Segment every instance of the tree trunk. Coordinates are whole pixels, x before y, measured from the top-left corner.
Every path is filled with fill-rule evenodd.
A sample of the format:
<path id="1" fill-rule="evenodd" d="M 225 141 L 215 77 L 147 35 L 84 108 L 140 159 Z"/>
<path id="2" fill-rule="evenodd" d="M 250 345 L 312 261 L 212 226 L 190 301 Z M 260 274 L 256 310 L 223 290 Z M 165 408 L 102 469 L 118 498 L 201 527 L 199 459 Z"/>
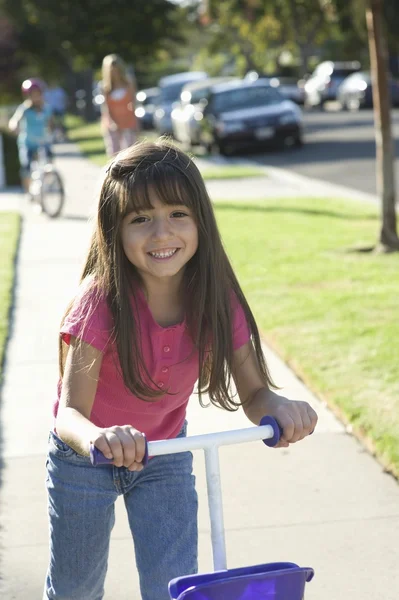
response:
<path id="1" fill-rule="evenodd" d="M 390 251 L 399 250 L 399 240 L 397 232 L 395 201 L 394 150 L 391 129 L 390 97 L 388 85 L 387 68 L 387 54 L 382 22 L 383 6 L 382 0 L 369 0 L 369 4 L 366 10 L 366 16 L 368 32 L 373 93 L 374 115 L 375 124 L 377 171 L 377 190 L 382 202 L 382 223 L 379 242 L 384 249 Z"/>

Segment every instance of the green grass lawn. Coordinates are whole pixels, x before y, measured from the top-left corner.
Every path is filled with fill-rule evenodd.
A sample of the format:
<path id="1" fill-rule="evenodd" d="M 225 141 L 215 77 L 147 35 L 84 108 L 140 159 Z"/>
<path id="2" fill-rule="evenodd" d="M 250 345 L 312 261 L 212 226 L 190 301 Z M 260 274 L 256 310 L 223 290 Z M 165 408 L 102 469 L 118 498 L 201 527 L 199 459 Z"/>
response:
<path id="1" fill-rule="evenodd" d="M 90 123 L 86 123 L 79 117 L 68 115 L 66 122 L 68 129 L 68 135 L 69 139 L 77 144 L 84 155 L 96 164 L 103 167 L 107 161 L 99 122 Z M 206 169 L 202 172 L 203 178 L 207 180 L 220 179 L 232 179 L 254 177 L 263 177 L 267 176 L 264 170 L 260 168 L 250 166 L 234 165 L 219 165 L 216 167 L 211 167 Z M 157 136 L 155 132 L 146 132 L 140 133 L 140 139 L 156 140 Z"/>
<path id="2" fill-rule="evenodd" d="M 86 123 L 79 117 L 72 115 L 68 115 L 65 120 L 68 131 L 68 138 L 73 142 L 77 143 L 82 153 L 88 158 L 96 164 L 103 167 L 107 161 L 107 157 L 105 153 L 104 145 L 99 122 L 90 123 Z"/>
<path id="3" fill-rule="evenodd" d="M 0 254 L 1 258 L 0 267 L 0 381 L 2 376 L 2 369 L 4 357 L 4 350 L 8 334 L 9 320 L 9 313 L 12 295 L 12 289 L 14 277 L 14 264 L 20 228 L 20 216 L 15 213 L 4 213 L 0 212 Z"/>
<path id="4" fill-rule="evenodd" d="M 227 250 L 265 338 L 317 394 L 326 400 L 346 422 L 351 423 L 356 432 L 369 441 L 386 467 L 399 476 L 399 276 L 399 253 L 385 255 L 353 251 L 355 246 L 372 246 L 377 238 L 379 223 L 377 212 L 372 208 L 356 203 L 333 200 L 291 199 L 287 200 L 216 204 L 217 216 Z"/>

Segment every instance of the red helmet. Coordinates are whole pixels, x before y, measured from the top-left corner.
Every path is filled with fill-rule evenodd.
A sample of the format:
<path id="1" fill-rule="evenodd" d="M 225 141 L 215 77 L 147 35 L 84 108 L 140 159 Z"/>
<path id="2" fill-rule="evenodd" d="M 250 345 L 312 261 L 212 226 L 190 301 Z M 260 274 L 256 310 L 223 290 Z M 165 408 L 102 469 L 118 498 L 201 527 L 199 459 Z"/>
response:
<path id="1" fill-rule="evenodd" d="M 22 93 L 26 95 L 31 93 L 32 90 L 35 89 L 42 91 L 44 90 L 44 86 L 43 82 L 39 79 L 35 78 L 31 78 L 24 81 L 23 82 L 21 87 Z"/>

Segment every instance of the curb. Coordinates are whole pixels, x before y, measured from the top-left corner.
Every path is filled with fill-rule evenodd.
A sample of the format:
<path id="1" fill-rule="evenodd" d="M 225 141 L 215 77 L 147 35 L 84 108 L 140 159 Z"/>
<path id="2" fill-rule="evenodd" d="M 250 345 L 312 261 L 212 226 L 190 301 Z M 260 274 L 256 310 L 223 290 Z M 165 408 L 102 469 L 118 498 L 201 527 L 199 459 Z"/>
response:
<path id="1" fill-rule="evenodd" d="M 305 191 L 312 187 L 313 196 L 315 191 L 320 190 L 320 194 L 325 197 L 329 197 L 336 196 L 350 200 L 354 200 L 371 204 L 376 205 L 381 201 L 378 196 L 337 184 L 326 183 L 321 180 L 296 173 L 290 170 L 279 167 L 265 166 L 261 165 L 255 160 L 248 160 L 244 161 L 240 161 L 240 164 L 255 165 L 265 170 L 268 175 L 276 179 L 284 180 L 288 183 L 299 187 L 301 191 Z"/>
<path id="2" fill-rule="evenodd" d="M 380 203 L 380 199 L 377 195 L 371 194 L 337 184 L 330 183 L 326 183 L 318 179 L 296 173 L 288 169 L 259 164 L 255 159 L 242 159 L 231 157 L 225 157 L 217 155 L 204 158 L 198 157 L 200 163 L 208 163 L 211 165 L 232 165 L 249 166 L 256 167 L 264 171 L 266 176 L 276 180 L 283 181 L 292 186 L 297 187 L 299 192 L 306 194 L 311 187 L 313 197 L 318 189 L 322 197 L 336 197 L 368 203 L 374 205 Z"/>

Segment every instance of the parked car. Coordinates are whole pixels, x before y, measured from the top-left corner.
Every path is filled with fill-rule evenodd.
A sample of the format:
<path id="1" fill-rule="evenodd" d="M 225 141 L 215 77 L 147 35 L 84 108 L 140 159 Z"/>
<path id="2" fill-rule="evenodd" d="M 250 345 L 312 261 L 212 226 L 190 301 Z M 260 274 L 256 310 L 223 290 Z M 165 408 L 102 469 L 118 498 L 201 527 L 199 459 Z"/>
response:
<path id="1" fill-rule="evenodd" d="M 296 103 L 285 99 L 276 88 L 261 80 L 250 82 L 246 80 L 242 80 L 218 85 L 213 87 L 203 112 L 203 118 L 200 122 L 201 126 L 200 142 L 211 150 L 216 149 L 223 154 L 230 154 L 239 148 L 269 144 L 302 146 L 303 142 L 302 112 Z"/>
<path id="2" fill-rule="evenodd" d="M 206 72 L 194 71 L 192 72 L 185 72 L 161 78 L 158 85 L 160 89 L 159 103 L 154 116 L 154 124 L 157 131 L 161 134 L 173 134 L 171 115 L 174 105 L 179 99 L 183 86 L 190 82 L 206 79 L 208 76 Z"/>
<path id="3" fill-rule="evenodd" d="M 136 95 L 136 106 L 135 113 L 140 125 L 143 130 L 150 130 L 154 128 L 154 114 L 157 107 L 160 91 L 158 87 L 152 87 L 154 88 L 149 88 L 138 91 Z"/>
<path id="4" fill-rule="evenodd" d="M 180 97 L 180 102 L 172 111 L 171 115 L 173 134 L 175 139 L 188 146 L 194 146 L 199 144 L 200 121 L 203 117 L 202 111 L 207 102 L 212 86 L 232 80 L 234 77 L 215 77 L 186 84 L 183 88 Z"/>
<path id="5" fill-rule="evenodd" d="M 351 75 L 343 81 L 339 88 L 337 96 L 342 108 L 347 110 L 356 111 L 362 108 L 371 108 L 373 104 L 371 76 L 369 72 L 359 72 Z M 391 78 L 389 82 L 392 106 L 399 106 L 399 81 Z"/>
<path id="6" fill-rule="evenodd" d="M 303 105 L 305 100 L 305 93 L 304 89 L 305 81 L 295 77 L 276 74 L 270 74 L 268 75 L 260 73 L 256 71 L 249 71 L 244 78 L 253 81 L 260 79 L 268 81 L 272 86 L 278 88 L 278 90 L 285 98 L 293 101 L 300 105 Z"/>
<path id="7" fill-rule="evenodd" d="M 313 73 L 306 82 L 304 87 L 305 91 L 305 104 L 310 107 L 323 106 L 325 102 L 336 100 L 339 87 L 346 77 L 361 70 L 361 66 L 358 61 L 348 62 L 340 62 L 326 61 L 319 64 Z"/>

